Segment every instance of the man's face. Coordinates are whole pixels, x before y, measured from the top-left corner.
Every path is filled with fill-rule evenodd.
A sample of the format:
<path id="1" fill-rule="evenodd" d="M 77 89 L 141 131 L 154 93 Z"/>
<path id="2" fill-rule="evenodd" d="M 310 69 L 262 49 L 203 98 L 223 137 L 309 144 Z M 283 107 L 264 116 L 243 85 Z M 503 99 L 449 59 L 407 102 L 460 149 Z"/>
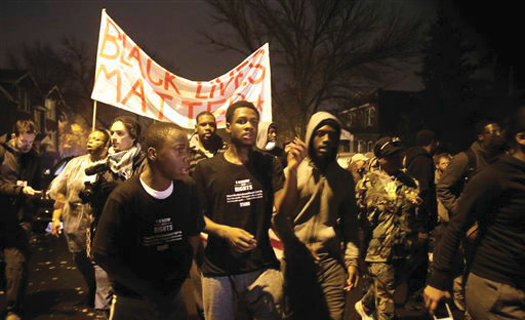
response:
<path id="1" fill-rule="evenodd" d="M 189 146 L 187 138 L 183 133 L 177 130 L 170 130 L 166 139 L 162 146 L 157 152 L 157 167 L 164 177 L 171 180 L 179 180 L 189 175 Z"/>
<path id="2" fill-rule="evenodd" d="M 35 135 L 34 133 L 23 133 L 25 134 L 20 134 L 15 137 L 15 141 L 16 147 L 21 153 L 28 153 L 31 149 L 33 146 Z"/>
<path id="3" fill-rule="evenodd" d="M 268 134 L 267 141 L 270 142 L 276 142 L 277 140 L 277 131 L 275 127 L 276 126 L 270 126 L 268 130 Z"/>
<path id="4" fill-rule="evenodd" d="M 447 157 L 441 157 L 439 160 L 437 167 L 440 172 L 444 172 L 450 163 L 450 159 Z"/>
<path id="5" fill-rule="evenodd" d="M 227 123 L 227 132 L 230 134 L 232 142 L 240 144 L 246 146 L 254 146 L 257 134 L 259 118 L 257 112 L 249 108 L 243 107 L 235 110 L 232 117 L 231 123 Z"/>
<path id="6" fill-rule="evenodd" d="M 355 162 L 355 167 L 356 165 L 357 170 L 361 170 L 365 167 L 366 163 L 364 160 L 359 160 Z"/>
<path id="7" fill-rule="evenodd" d="M 337 147 L 338 138 L 336 129 L 329 125 L 325 125 L 316 129 L 313 135 L 313 140 L 312 142 L 315 154 L 319 160 L 323 160 L 332 155 L 336 151 Z"/>
<path id="8" fill-rule="evenodd" d="M 211 139 L 216 130 L 216 121 L 214 116 L 206 114 L 204 114 L 199 117 L 197 121 L 197 125 L 196 127 L 198 136 L 199 136 L 200 141 L 207 141 Z"/>
<path id="9" fill-rule="evenodd" d="M 87 143 L 87 152 L 90 154 L 97 154 L 99 153 L 105 148 L 106 144 L 105 136 L 102 132 L 96 131 L 94 131 L 89 135 Z"/>
<path id="10" fill-rule="evenodd" d="M 505 132 L 501 128 L 499 124 L 493 123 L 485 126 L 483 132 L 477 137 L 481 142 L 485 146 L 490 149 L 497 149 L 503 147 L 505 143 Z"/>
<path id="11" fill-rule="evenodd" d="M 378 159 L 379 166 L 386 172 L 389 174 L 392 174 L 399 170 L 401 170 L 403 166 L 403 153 L 401 152 L 397 152 L 393 154 L 386 156 L 383 157 Z"/>
<path id="12" fill-rule="evenodd" d="M 112 137 L 111 135 L 113 150 L 116 152 L 124 151 L 130 149 L 134 143 L 134 139 L 130 135 L 123 123 L 119 121 L 112 124 L 110 131 L 111 131 Z"/>

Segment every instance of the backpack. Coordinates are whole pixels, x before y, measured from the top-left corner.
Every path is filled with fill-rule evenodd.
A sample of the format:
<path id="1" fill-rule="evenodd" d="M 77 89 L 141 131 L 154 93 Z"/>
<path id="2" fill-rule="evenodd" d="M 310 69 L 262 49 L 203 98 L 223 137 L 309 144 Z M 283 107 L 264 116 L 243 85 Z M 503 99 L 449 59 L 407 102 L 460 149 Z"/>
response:
<path id="1" fill-rule="evenodd" d="M 455 183 L 451 189 L 452 193 L 458 198 L 459 198 L 469 180 L 473 177 L 476 172 L 477 168 L 477 161 L 476 156 L 470 148 L 462 152 L 468 156 L 468 162 L 467 167 L 461 178 Z"/>
<path id="2" fill-rule="evenodd" d="M 465 189 L 464 188 L 466 184 L 472 177 L 476 172 L 477 168 L 477 160 L 475 155 L 471 148 L 468 149 L 463 152 L 467 155 L 468 159 L 468 162 L 467 169 L 464 174 L 463 179 L 463 185 L 461 189 Z"/>

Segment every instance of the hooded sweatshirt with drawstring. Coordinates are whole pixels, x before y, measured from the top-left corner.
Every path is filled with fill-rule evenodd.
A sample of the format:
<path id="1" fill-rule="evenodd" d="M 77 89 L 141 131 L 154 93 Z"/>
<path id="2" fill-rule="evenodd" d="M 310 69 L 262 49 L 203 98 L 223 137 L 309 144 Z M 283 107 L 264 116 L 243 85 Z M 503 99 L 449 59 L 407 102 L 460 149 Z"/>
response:
<path id="1" fill-rule="evenodd" d="M 256 147 L 260 150 L 267 153 L 271 154 L 279 158 L 283 156 L 283 149 L 279 147 L 274 143 L 271 146 L 268 142 L 268 134 L 270 127 L 277 125 L 272 122 L 260 122 L 258 126 L 258 132 L 256 140 Z"/>
<path id="2" fill-rule="evenodd" d="M 308 147 L 308 155 L 297 168 L 298 203 L 295 211 L 292 215 L 295 235 L 303 243 L 321 257 L 327 255 L 343 261 L 346 267 L 357 266 L 359 253 L 357 245 L 357 209 L 355 199 L 353 178 L 349 172 L 338 165 L 335 151 L 324 173 L 313 162 L 312 157 L 315 153 L 312 142 L 313 133 L 318 128 L 325 124 L 325 121 L 330 120 L 338 124 L 340 129 L 339 121 L 332 115 L 326 112 L 318 112 L 312 116 L 308 124 L 305 141 Z M 341 246 L 342 241 L 344 245 L 343 252 Z"/>

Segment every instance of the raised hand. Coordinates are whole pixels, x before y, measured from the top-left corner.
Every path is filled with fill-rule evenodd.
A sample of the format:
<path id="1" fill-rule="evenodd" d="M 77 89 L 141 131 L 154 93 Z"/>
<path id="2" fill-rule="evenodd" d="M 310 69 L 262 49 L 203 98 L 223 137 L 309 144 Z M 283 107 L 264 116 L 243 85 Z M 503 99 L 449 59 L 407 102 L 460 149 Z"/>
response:
<path id="1" fill-rule="evenodd" d="M 288 164 L 287 167 L 291 170 L 295 170 L 307 155 L 308 150 L 306 145 L 302 140 L 297 137 L 296 137 L 293 142 L 289 144 L 289 150 L 287 154 L 287 160 Z"/>

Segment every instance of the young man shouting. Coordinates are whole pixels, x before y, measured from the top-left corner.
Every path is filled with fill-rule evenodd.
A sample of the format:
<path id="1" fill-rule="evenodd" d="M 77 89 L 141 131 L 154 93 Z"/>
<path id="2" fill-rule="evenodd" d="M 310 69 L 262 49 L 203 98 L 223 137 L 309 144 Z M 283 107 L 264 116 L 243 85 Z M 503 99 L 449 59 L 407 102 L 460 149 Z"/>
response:
<path id="1" fill-rule="evenodd" d="M 112 305 L 111 319 L 184 319 L 186 315 L 180 295 L 180 289 L 188 274 L 200 231 L 204 228 L 204 222 L 199 209 L 195 187 L 189 180 L 188 142 L 184 133 L 171 124 L 163 123 L 154 123 L 147 131 L 143 142 L 147 160 L 144 171 L 121 184 L 112 192 L 105 205 L 95 238 L 93 251 L 96 260 L 107 272 L 113 283 L 116 296 Z"/>

